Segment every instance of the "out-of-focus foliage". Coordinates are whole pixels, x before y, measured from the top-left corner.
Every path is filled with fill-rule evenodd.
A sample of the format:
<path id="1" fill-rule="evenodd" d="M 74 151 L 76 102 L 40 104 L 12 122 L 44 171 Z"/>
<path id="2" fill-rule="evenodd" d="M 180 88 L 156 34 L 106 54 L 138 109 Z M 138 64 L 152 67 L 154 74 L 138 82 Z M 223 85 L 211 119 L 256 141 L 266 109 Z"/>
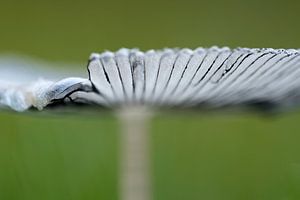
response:
<path id="1" fill-rule="evenodd" d="M 288 48 L 300 46 L 300 29 L 298 25 L 300 4 L 297 0 L 277 1 L 267 0 L 263 1 L 257 0 L 200 1 L 196 0 L 183 0 L 163 1 L 159 0 L 143 1 L 138 0 L 126 1 L 105 1 L 89 0 L 85 1 L 57 0 L 45 1 L 31 0 L 21 1 L 13 0 L 1 2 L 0 11 L 0 51 L 5 52 L 9 51 L 23 53 L 48 59 L 56 60 L 85 62 L 88 56 L 92 51 L 115 50 L 121 47 L 138 47 L 142 49 L 172 47 L 188 47 L 192 48 L 200 46 L 225 45 L 232 47 L 240 46 L 253 47 L 283 47 Z"/>

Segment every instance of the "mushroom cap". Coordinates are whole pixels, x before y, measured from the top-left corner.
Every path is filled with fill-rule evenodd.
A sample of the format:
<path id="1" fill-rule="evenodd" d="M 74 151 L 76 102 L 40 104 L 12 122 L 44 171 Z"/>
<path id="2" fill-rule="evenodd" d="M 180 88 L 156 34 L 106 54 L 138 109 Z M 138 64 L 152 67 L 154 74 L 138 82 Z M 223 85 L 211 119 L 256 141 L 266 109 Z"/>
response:
<path id="1" fill-rule="evenodd" d="M 298 105 L 300 101 L 300 51 L 295 49 L 276 49 L 266 48 L 262 49 L 240 48 L 232 49 L 225 47 L 210 47 L 212 48 L 182 49 L 173 49 L 151 50 L 144 52 L 134 49 L 121 49 L 116 52 L 106 52 L 99 54 L 95 53 L 91 54 L 88 64 L 88 79 L 80 78 L 67 78 L 57 82 L 40 81 L 19 87 L 4 86 L 0 88 L 0 103 L 21 111 L 33 106 L 39 109 L 56 102 L 74 102 L 105 106 L 111 108 L 130 105 L 142 105 L 154 107 L 197 107 L 201 106 L 216 107 L 269 103 L 273 105 L 284 106 L 291 106 Z"/>

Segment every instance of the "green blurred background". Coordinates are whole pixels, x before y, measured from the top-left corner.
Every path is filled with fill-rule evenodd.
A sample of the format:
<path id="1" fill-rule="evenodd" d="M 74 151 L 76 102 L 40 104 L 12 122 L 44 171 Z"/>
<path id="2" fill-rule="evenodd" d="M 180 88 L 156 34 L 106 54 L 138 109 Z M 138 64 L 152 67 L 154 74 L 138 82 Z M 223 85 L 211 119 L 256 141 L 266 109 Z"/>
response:
<path id="1" fill-rule="evenodd" d="M 151 48 L 209 46 L 214 45 L 235 47 L 240 46 L 254 47 L 299 48 L 300 44 L 300 1 L 249 0 L 209 1 L 184 0 L 162 1 L 157 0 L 145 1 L 75 1 L 60 0 L 42 1 L 0 0 L 0 54 L 15 54 L 26 55 L 52 62 L 63 62 L 80 63 L 84 69 L 88 57 L 91 52 L 100 52 L 107 49 L 116 50 L 121 47 L 138 47 L 143 50 Z M 296 111 L 275 116 L 263 116 L 251 113 L 162 113 L 155 116 L 151 123 L 152 172 L 154 200 L 180 200 L 184 199 L 227 200 L 251 199 L 289 200 L 300 199 L 300 112 Z M 117 199 L 118 173 L 119 128 L 117 119 L 111 112 L 100 112 L 95 113 L 57 114 L 0 112 L 0 200 L 72 200 Z"/>

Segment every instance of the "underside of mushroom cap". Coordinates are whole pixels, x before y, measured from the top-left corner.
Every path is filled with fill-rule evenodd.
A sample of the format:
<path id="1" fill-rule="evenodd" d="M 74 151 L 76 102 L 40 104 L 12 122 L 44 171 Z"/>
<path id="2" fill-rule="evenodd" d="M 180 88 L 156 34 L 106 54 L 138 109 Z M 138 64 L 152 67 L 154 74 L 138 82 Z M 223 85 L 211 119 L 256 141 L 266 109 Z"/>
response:
<path id="1" fill-rule="evenodd" d="M 267 48 L 261 49 L 241 48 L 231 49 L 227 47 L 210 47 L 212 48 L 182 49 L 173 49 L 151 50 L 144 52 L 134 49 L 121 49 L 116 52 L 106 52 L 99 54 L 95 53 L 91 54 L 88 64 L 88 79 L 78 78 L 68 78 L 57 82 L 41 81 L 20 87 L 7 86 L 0 90 L 0 104 L 7 105 L 16 110 L 24 110 L 32 106 L 41 109 L 50 104 L 61 102 L 67 103 L 71 102 L 104 106 L 110 108 L 140 105 L 152 107 L 197 107 L 201 106 L 208 107 L 217 107 L 268 103 L 279 106 L 291 106 L 298 105 L 300 101 L 300 51 L 295 49 L 275 49 Z"/>

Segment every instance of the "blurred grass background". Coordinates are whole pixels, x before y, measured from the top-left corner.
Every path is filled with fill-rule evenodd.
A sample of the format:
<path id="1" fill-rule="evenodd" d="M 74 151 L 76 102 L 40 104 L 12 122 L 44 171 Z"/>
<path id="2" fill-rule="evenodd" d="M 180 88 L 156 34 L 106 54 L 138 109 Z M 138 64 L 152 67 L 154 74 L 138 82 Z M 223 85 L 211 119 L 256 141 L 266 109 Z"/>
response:
<path id="1" fill-rule="evenodd" d="M 86 1 L 56 0 L 48 1 L 26 0 L 0 1 L 0 53 L 22 54 L 52 62 L 79 62 L 84 68 L 90 52 L 107 50 L 115 50 L 121 47 L 138 47 L 142 49 L 170 47 L 194 47 L 216 45 L 257 47 L 300 48 L 300 33 L 299 18 L 300 2 L 295 0 L 279 1 L 240 0 L 218 1 L 175 0 L 171 1 L 152 0 L 148 1 Z M 273 117 L 266 117 L 250 114 L 214 113 L 190 114 L 178 113 L 160 114 L 154 117 L 151 128 L 153 167 L 154 196 L 156 200 L 198 199 L 215 200 L 261 199 L 284 200 L 300 199 L 300 112 L 294 112 Z M 0 112 L 0 200 L 72 200 L 117 199 L 118 147 L 118 123 L 114 115 L 107 113 L 98 116 L 85 114 L 65 115 L 22 114 L 10 112 Z"/>

